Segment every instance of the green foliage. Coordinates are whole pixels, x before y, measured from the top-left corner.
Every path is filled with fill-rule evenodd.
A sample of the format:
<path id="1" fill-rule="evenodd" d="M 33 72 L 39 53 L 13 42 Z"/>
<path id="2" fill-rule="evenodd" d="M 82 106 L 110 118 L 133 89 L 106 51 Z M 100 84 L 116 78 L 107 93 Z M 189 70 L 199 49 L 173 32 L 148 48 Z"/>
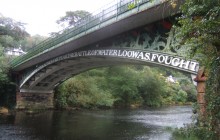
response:
<path id="1" fill-rule="evenodd" d="M 197 130 L 199 128 L 194 125 L 189 125 L 184 127 L 183 127 L 179 129 L 174 130 L 173 134 L 173 138 L 176 140 L 187 140 L 185 139 L 190 140 L 202 140 L 198 138 L 197 135 L 197 133 L 198 135 Z M 204 131 L 204 133 L 201 133 L 201 135 L 205 135 L 206 134 L 205 131 L 204 130 L 200 131 L 202 130 L 198 131 L 200 132 Z"/>
<path id="2" fill-rule="evenodd" d="M 35 46 L 41 42 L 46 39 L 46 37 L 38 35 L 33 35 L 35 36 L 27 37 L 19 41 L 19 45 L 21 45 L 22 50 L 27 51 L 31 48 Z"/>
<path id="3" fill-rule="evenodd" d="M 196 124 L 189 124 L 191 125 L 186 125 L 186 126 L 179 129 L 174 130 L 173 135 L 174 138 L 178 140 L 186 140 L 184 139 L 191 140 L 217 140 L 219 139 L 217 135 L 211 132 L 210 131 L 207 127 L 199 126 Z"/>
<path id="4" fill-rule="evenodd" d="M 6 17 L 0 15 L 0 36 L 11 36 L 13 39 L 18 40 L 19 40 L 29 35 L 25 30 L 24 25 L 24 23 L 14 21 L 13 19 Z"/>
<path id="5" fill-rule="evenodd" d="M 207 103 L 206 112 L 207 110 L 207 115 L 194 129 L 198 130 L 195 132 L 202 139 L 217 139 L 220 134 L 220 100 L 219 96 L 220 96 L 219 84 L 220 78 L 219 74 L 220 72 L 220 63 L 219 65 L 220 59 L 220 0 L 185 0 L 185 3 L 181 6 L 182 14 L 183 14 L 179 19 L 179 25 L 175 28 L 177 32 L 177 36 L 181 41 L 180 45 L 188 46 L 189 50 L 190 56 L 196 58 L 200 63 L 200 65 L 205 66 L 206 70 L 205 74 L 208 78 L 206 93 L 205 99 Z M 205 133 L 206 135 L 199 135 Z M 198 128 L 203 128 L 201 129 L 197 129 Z"/>
<path id="6" fill-rule="evenodd" d="M 193 82 L 186 79 L 184 79 L 180 81 L 180 83 L 181 89 L 187 93 L 187 101 L 192 102 L 196 102 L 197 101 L 196 96 L 197 92 L 195 86 L 190 83 Z"/>
<path id="7" fill-rule="evenodd" d="M 139 78 L 141 78 L 138 85 L 139 91 L 144 101 L 144 105 L 151 106 L 161 106 L 162 104 L 162 98 L 164 91 L 165 86 L 167 85 L 165 81 L 165 77 L 164 77 L 159 74 L 154 72 L 150 69 L 148 67 L 142 71 Z"/>
<path id="8" fill-rule="evenodd" d="M 4 53 L 3 49 L 4 50 L 1 46 L 1 43 L 0 46 L 0 106 L 4 106 L 6 107 L 13 108 L 15 105 L 16 100 L 15 97 L 16 90 L 14 89 L 16 88 L 14 84 L 10 83 L 10 80 L 8 76 L 9 67 L 8 62 L 9 61 L 7 57 L 5 57 Z"/>
<path id="9" fill-rule="evenodd" d="M 9 66 L 8 63 L 9 61 L 7 57 L 5 56 L 4 51 L 5 48 L 15 47 L 19 46 L 18 43 L 19 39 L 21 39 L 26 36 L 28 36 L 27 32 L 25 32 L 24 28 L 24 24 L 19 22 L 14 21 L 13 19 L 1 16 L 0 17 L 0 85 L 9 82 L 8 75 Z"/>
<path id="10" fill-rule="evenodd" d="M 8 80 L 8 75 L 7 75 L 9 67 L 7 58 L 6 58 L 4 54 L 4 50 L 1 46 L 1 43 L 0 45 L 0 84 L 3 83 L 7 82 Z"/>
<path id="11" fill-rule="evenodd" d="M 130 10 L 136 7 L 140 1 L 141 0 L 135 0 L 129 4 L 128 5 L 128 9 Z"/>
<path id="12" fill-rule="evenodd" d="M 0 106 L 4 106 L 8 108 L 13 108 L 15 107 L 16 99 L 16 86 L 12 83 L 0 81 L 1 82 L 0 85 L 1 85 L 0 88 Z"/>
<path id="13" fill-rule="evenodd" d="M 88 12 L 83 10 L 78 10 L 76 11 L 67 11 L 65 16 L 61 17 L 58 21 L 57 19 L 57 24 L 61 25 L 63 28 L 70 27 L 74 27 L 77 22 L 81 20 L 81 21 L 86 17 L 90 16 L 92 15 Z"/>
<path id="14" fill-rule="evenodd" d="M 135 103 L 140 98 L 138 94 L 137 83 L 137 77 L 136 79 L 137 74 L 129 67 L 121 67 L 117 66 L 115 67 L 110 67 L 107 72 L 108 73 L 108 77 L 107 78 L 109 87 L 113 95 L 116 99 L 118 99 L 116 103 L 114 104 L 119 105 L 123 105 L 128 106 L 131 104 Z"/>
<path id="15" fill-rule="evenodd" d="M 13 48 L 17 46 L 19 46 L 19 42 L 12 37 L 13 36 L 4 35 L 2 36 L 0 36 L 0 45 L 1 43 L 2 47 L 7 48 Z"/>
<path id="16" fill-rule="evenodd" d="M 96 78 L 87 76 L 83 76 L 86 74 L 83 74 L 76 77 L 72 78 L 68 80 L 60 86 L 56 95 L 57 106 L 61 108 L 70 107 L 77 107 L 90 108 L 94 108 L 99 107 L 97 108 L 106 107 L 110 107 L 113 105 L 114 99 L 111 94 L 107 91 L 101 90 L 103 89 L 98 88 L 97 84 L 96 84 L 100 78 Z"/>
<path id="17" fill-rule="evenodd" d="M 185 90 L 177 83 L 167 82 L 165 76 L 159 72 L 162 70 L 155 68 L 153 69 L 148 67 L 138 66 L 114 66 L 114 67 L 94 69 L 83 73 L 73 78 L 71 78 L 65 82 L 57 89 L 56 96 L 56 100 L 57 106 L 62 108 L 69 107 L 81 107 L 85 108 L 108 107 L 114 107 L 146 106 L 160 106 L 170 104 L 183 104 L 189 101 L 187 96 L 191 94 L 190 89 Z M 184 86 L 192 87 L 192 83 L 188 82 L 185 82 Z M 176 73 L 171 70 L 167 70 L 171 74 Z M 177 74 L 183 76 L 185 75 Z"/>
<path id="18" fill-rule="evenodd" d="M 185 91 L 181 90 L 179 90 L 176 95 L 175 98 L 176 101 L 180 102 L 185 103 L 187 98 L 187 93 Z"/>
<path id="19" fill-rule="evenodd" d="M 213 61 L 211 65 L 209 76 L 209 78 L 207 82 L 207 89 L 206 91 L 207 93 L 205 97 L 208 104 L 207 105 L 207 117 L 205 122 L 205 126 L 207 130 L 211 136 L 214 137 L 218 137 L 220 134 L 220 96 L 220 56 L 218 59 L 214 60 Z"/>
<path id="20" fill-rule="evenodd" d="M 191 57 L 194 57 L 198 59 L 202 65 L 209 67 L 211 61 L 216 58 L 219 54 L 220 38 L 219 34 L 220 30 L 220 4 L 219 0 L 187 0 L 184 2 L 186 3 L 181 6 L 182 13 L 183 11 L 183 16 L 179 18 L 179 25 L 181 26 L 177 26 L 176 31 L 177 29 L 177 35 L 182 41 L 180 45 L 189 45 L 187 46 L 191 48 Z"/>
<path id="21" fill-rule="evenodd" d="M 19 41 L 25 37 L 29 36 L 29 34 L 25 31 L 24 26 L 24 24 L 20 22 L 17 22 L 10 18 L 4 17 L 0 15 L 0 106 L 14 107 L 15 103 L 15 95 L 16 91 L 15 88 L 16 88 L 14 84 L 10 82 L 9 73 L 9 59 L 5 54 L 4 52 L 6 48 L 7 48 L 14 47 L 12 48 L 20 47 L 20 45 Z"/>

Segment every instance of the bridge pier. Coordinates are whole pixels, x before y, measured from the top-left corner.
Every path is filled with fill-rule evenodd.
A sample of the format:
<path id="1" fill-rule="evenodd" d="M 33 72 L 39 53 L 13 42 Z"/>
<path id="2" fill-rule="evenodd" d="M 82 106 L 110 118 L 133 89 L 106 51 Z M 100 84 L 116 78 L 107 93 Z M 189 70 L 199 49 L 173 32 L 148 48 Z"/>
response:
<path id="1" fill-rule="evenodd" d="M 44 91 L 44 93 L 40 92 L 21 92 L 21 91 L 16 93 L 16 109 L 31 109 L 35 110 L 42 109 L 50 109 L 54 108 L 54 102 L 53 104 L 54 97 L 54 93 L 52 92 L 45 93 Z"/>
<path id="2" fill-rule="evenodd" d="M 197 83 L 197 101 L 199 108 L 199 118 L 201 121 L 205 119 L 204 118 L 206 115 L 206 106 L 205 95 L 206 83 L 205 83 L 207 78 L 206 77 L 204 73 L 204 68 L 202 68 L 198 70 L 198 73 L 196 78 L 194 79 Z"/>

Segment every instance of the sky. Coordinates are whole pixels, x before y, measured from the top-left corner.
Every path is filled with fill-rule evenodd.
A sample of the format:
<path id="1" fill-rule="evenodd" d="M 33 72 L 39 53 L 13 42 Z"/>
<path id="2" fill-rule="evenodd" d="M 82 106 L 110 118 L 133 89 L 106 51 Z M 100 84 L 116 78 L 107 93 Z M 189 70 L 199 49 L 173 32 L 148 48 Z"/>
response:
<path id="1" fill-rule="evenodd" d="M 106 7 L 112 3 L 117 0 L 0 0 L 0 12 L 4 17 L 8 17 L 20 22 L 25 23 L 26 31 L 33 36 L 34 35 L 38 34 L 42 36 L 49 36 L 49 33 L 54 32 L 61 30 L 61 29 L 56 22 L 60 17 L 65 16 L 65 12 L 68 11 L 85 10 L 91 13 L 97 12 L 97 10 L 99 10 L 104 7 Z"/>

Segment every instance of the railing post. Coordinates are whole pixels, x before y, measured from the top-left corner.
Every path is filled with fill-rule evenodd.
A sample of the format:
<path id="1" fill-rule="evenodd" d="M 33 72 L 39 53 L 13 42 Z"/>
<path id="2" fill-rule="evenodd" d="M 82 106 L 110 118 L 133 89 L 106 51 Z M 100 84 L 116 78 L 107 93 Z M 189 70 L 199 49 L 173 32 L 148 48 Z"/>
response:
<path id="1" fill-rule="evenodd" d="M 99 26 L 100 28 L 102 21 L 103 23 L 104 18 L 104 14 L 105 12 L 104 11 L 106 10 L 102 10 L 101 18 L 99 22 Z"/>
<path id="2" fill-rule="evenodd" d="M 142 3 L 142 0 L 137 0 L 137 13 L 139 11 L 140 3 Z"/>
<path id="3" fill-rule="evenodd" d="M 121 8 L 120 10 L 121 6 L 121 0 L 118 1 L 120 2 L 117 2 L 117 13 L 116 17 L 118 17 L 118 15 L 119 15 L 121 11 L 120 12 Z"/>

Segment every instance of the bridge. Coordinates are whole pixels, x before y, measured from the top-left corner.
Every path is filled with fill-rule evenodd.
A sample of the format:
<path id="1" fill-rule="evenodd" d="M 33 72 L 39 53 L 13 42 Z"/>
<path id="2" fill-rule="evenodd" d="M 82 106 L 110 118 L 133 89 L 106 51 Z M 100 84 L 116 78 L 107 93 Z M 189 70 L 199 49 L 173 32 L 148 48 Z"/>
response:
<path id="1" fill-rule="evenodd" d="M 121 0 L 115 4 L 95 15 L 83 18 L 72 28 L 61 32 L 40 43 L 36 46 L 30 49 L 28 53 L 13 60 L 11 63 L 12 70 L 17 84 L 17 108 L 23 108 L 34 104 L 39 106 L 43 104 L 47 106 L 48 108 L 53 107 L 53 96 L 54 88 L 67 79 L 82 72 L 95 68 L 107 66 L 127 64 L 136 64 L 152 66 L 160 66 L 173 68 L 185 72 L 196 75 L 200 65 L 194 60 L 185 59 L 183 55 L 185 52 L 179 49 L 178 42 L 175 37 L 174 33 L 171 29 L 172 25 L 179 13 L 179 7 L 183 0 L 177 0 L 175 6 L 171 5 L 169 1 L 163 0 Z"/>

